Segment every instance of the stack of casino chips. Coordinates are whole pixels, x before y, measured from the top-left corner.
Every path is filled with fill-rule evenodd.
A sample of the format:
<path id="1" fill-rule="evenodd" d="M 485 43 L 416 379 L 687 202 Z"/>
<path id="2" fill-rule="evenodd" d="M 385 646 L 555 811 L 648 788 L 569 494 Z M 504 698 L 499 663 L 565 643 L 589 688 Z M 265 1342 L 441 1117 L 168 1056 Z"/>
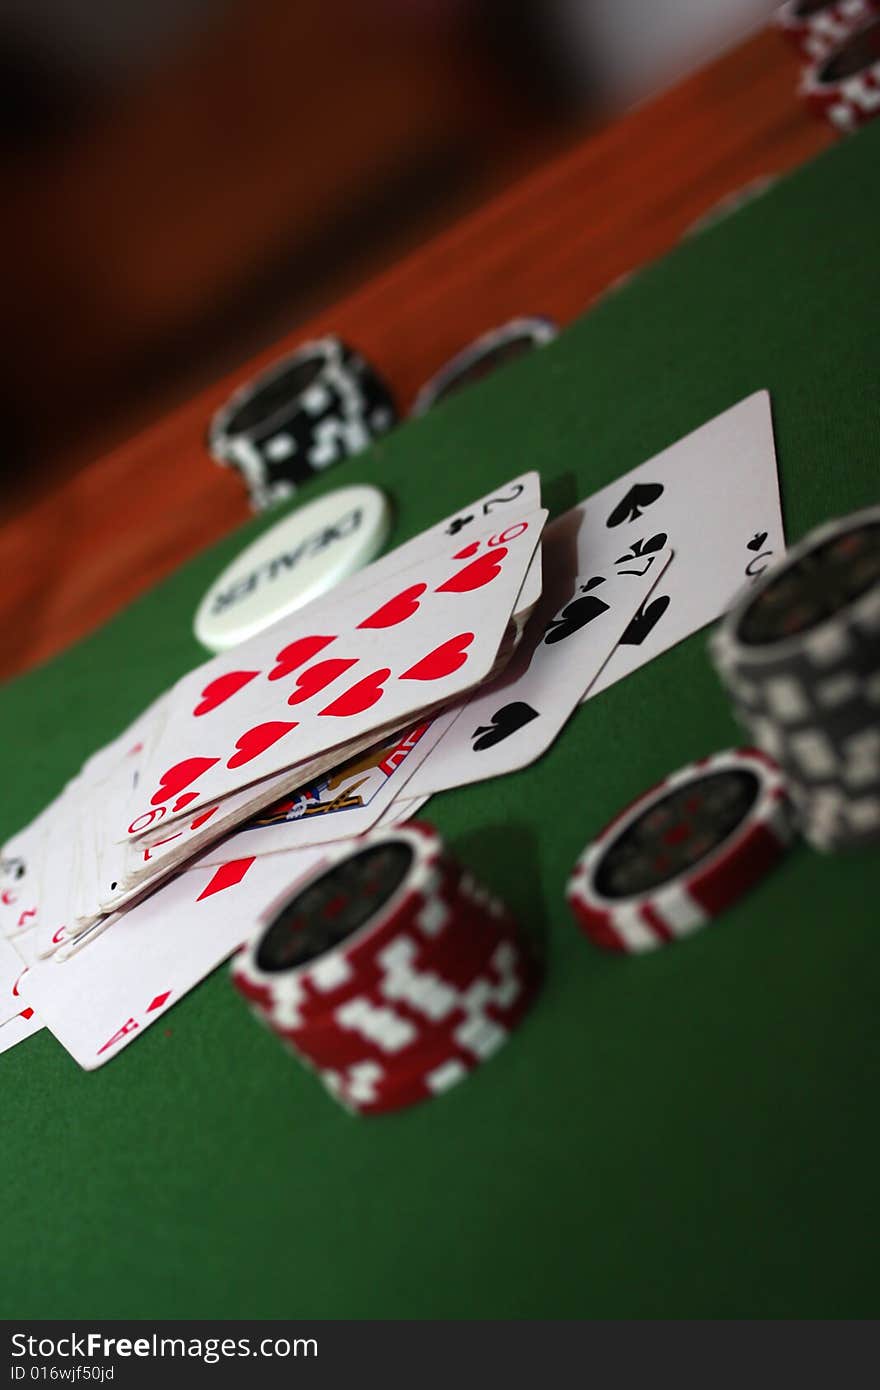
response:
<path id="1" fill-rule="evenodd" d="M 362 450 L 397 423 L 397 412 L 388 386 L 366 360 L 337 337 L 330 336 L 304 344 L 237 389 L 230 399 L 215 413 L 208 430 L 208 449 L 216 461 L 237 470 L 245 481 L 254 510 L 264 510 L 293 495 L 301 485 L 330 466 Z"/>
<path id="2" fill-rule="evenodd" d="M 337 847 L 312 875 L 272 907 L 257 933 L 233 961 L 232 980 L 257 1014 L 319 1077 L 328 1091 L 349 1110 L 363 1115 L 394 1111 L 447 1090 L 496 1052 L 523 1017 L 535 996 L 539 975 L 533 958 L 520 942 L 512 915 L 448 855 L 435 829 L 413 821 L 405 826 L 378 830 Z"/>
<path id="3" fill-rule="evenodd" d="M 782 563 L 766 572 L 729 612 L 711 638 L 712 657 L 739 718 L 757 744 L 781 764 L 806 837 L 817 849 L 836 850 L 880 842 L 880 505 L 821 526 L 790 552 Z"/>
<path id="4" fill-rule="evenodd" d="M 777 13 L 776 22 L 803 57 L 804 63 L 799 91 L 809 110 L 842 133 L 855 131 L 880 113 L 880 0 L 788 0 Z"/>
<path id="5" fill-rule="evenodd" d="M 580 854 L 567 884 L 566 897 L 578 925 L 593 944 L 612 951 L 638 955 L 693 935 L 735 904 L 781 860 L 795 835 L 791 806 L 781 769 L 759 749 L 742 748 L 721 751 L 675 771 L 620 812 Z"/>
<path id="6" fill-rule="evenodd" d="M 821 62 L 845 42 L 854 31 L 861 27 L 880 11 L 880 0 L 787 0 L 776 13 L 774 21 L 807 62 Z"/>

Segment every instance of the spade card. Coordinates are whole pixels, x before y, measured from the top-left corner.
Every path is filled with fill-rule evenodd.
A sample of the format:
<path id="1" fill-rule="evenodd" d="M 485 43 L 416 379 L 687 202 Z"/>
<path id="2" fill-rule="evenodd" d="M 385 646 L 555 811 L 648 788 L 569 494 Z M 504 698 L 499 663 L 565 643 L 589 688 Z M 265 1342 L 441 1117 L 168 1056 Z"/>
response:
<path id="1" fill-rule="evenodd" d="M 20 990 L 26 1002 L 82 1067 L 93 1070 L 115 1056 L 228 956 L 253 932 L 263 911 L 320 861 L 320 851 L 309 850 L 230 860 L 219 866 L 197 866 L 177 876 L 147 899 L 115 919 L 67 959 L 52 958 L 35 962 L 20 980 Z"/>
<path id="2" fill-rule="evenodd" d="M 390 727 L 402 727 L 420 712 L 453 700 L 486 678 L 493 666 L 546 519 L 546 511 L 507 514 L 505 529 L 484 531 L 450 554 L 441 552 L 341 602 L 332 596 L 293 615 L 180 680 L 173 691 L 171 710 L 139 784 L 137 813 L 128 816 L 128 825 L 141 824 L 144 814 L 163 813 L 166 823 L 218 797 Z"/>
<path id="3" fill-rule="evenodd" d="M 554 524 L 566 528 L 570 543 L 577 551 L 580 563 L 613 564 L 619 573 L 638 573 L 654 565 L 654 557 L 669 545 L 677 556 L 664 581 L 641 608 L 621 638 L 621 644 L 585 697 L 589 698 L 722 614 L 743 584 L 756 577 L 785 550 L 768 392 L 761 390 L 584 501 Z"/>
<path id="4" fill-rule="evenodd" d="M 612 565 L 619 574 L 656 570 L 654 556 L 671 546 L 676 561 L 622 635 L 619 646 L 587 694 L 589 698 L 720 616 L 742 587 L 783 555 L 785 547 L 768 391 L 758 391 L 592 496 L 554 523 L 565 527 L 578 556 L 578 570 L 597 564 L 604 572 Z"/>
<path id="5" fill-rule="evenodd" d="M 407 796 L 420 796 L 518 770 L 537 759 L 552 743 L 584 693 L 608 659 L 619 638 L 671 559 L 669 550 L 658 553 L 653 566 L 640 575 L 590 571 L 574 577 L 571 573 L 573 554 L 564 543 L 564 532 L 550 525 L 544 545 L 545 592 L 525 632 L 519 649 L 502 675 L 468 700 L 446 737 L 407 784 Z"/>

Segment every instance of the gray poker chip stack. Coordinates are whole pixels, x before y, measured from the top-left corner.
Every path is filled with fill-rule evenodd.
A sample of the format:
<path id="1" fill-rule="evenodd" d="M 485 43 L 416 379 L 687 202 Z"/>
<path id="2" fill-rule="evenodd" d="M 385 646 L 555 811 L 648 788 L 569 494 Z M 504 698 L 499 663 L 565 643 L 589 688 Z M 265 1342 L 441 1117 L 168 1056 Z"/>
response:
<path id="1" fill-rule="evenodd" d="M 756 744 L 781 764 L 806 837 L 815 848 L 830 851 L 880 842 L 880 509 L 879 505 L 824 524 L 808 535 L 736 602 L 709 639 L 712 658 L 740 721 Z"/>
<path id="2" fill-rule="evenodd" d="M 217 462 L 236 469 L 245 481 L 254 510 L 262 511 L 292 496 L 307 479 L 363 449 L 397 423 L 398 416 L 389 388 L 365 359 L 333 335 L 304 344 L 240 387 L 213 416 L 207 435 L 208 450 Z"/>

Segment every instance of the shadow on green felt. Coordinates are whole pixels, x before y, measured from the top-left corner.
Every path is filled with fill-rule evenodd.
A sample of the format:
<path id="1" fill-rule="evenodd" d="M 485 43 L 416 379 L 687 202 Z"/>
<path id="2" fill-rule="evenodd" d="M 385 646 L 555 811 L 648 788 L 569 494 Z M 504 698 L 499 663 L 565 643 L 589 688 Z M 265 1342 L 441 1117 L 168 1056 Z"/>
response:
<path id="1" fill-rule="evenodd" d="M 504 823 L 484 826 L 457 836 L 450 843 L 451 850 L 460 863 L 492 866 L 491 874 L 481 875 L 482 884 L 501 898 L 517 920 L 525 940 L 542 966 L 546 963 L 549 933 L 549 918 L 540 887 L 539 850 L 537 834 L 526 824 L 513 825 Z"/>

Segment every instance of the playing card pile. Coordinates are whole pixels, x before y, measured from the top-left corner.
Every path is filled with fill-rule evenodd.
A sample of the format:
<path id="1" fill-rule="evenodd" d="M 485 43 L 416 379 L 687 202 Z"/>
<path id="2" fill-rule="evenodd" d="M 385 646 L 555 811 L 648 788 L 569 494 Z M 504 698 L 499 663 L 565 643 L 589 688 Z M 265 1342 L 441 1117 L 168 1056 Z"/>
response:
<path id="1" fill-rule="evenodd" d="M 409 818 L 432 794 L 525 767 L 548 749 L 578 705 L 720 615 L 749 578 L 759 575 L 784 548 L 768 395 L 761 391 L 547 524 L 537 471 L 517 477 L 379 559 L 330 592 L 184 676 L 84 765 L 51 805 L 3 846 L 0 882 L 0 1052 L 45 1024 L 85 1069 L 103 1065 L 249 938 L 268 906 L 321 862 L 328 845 Z"/>

